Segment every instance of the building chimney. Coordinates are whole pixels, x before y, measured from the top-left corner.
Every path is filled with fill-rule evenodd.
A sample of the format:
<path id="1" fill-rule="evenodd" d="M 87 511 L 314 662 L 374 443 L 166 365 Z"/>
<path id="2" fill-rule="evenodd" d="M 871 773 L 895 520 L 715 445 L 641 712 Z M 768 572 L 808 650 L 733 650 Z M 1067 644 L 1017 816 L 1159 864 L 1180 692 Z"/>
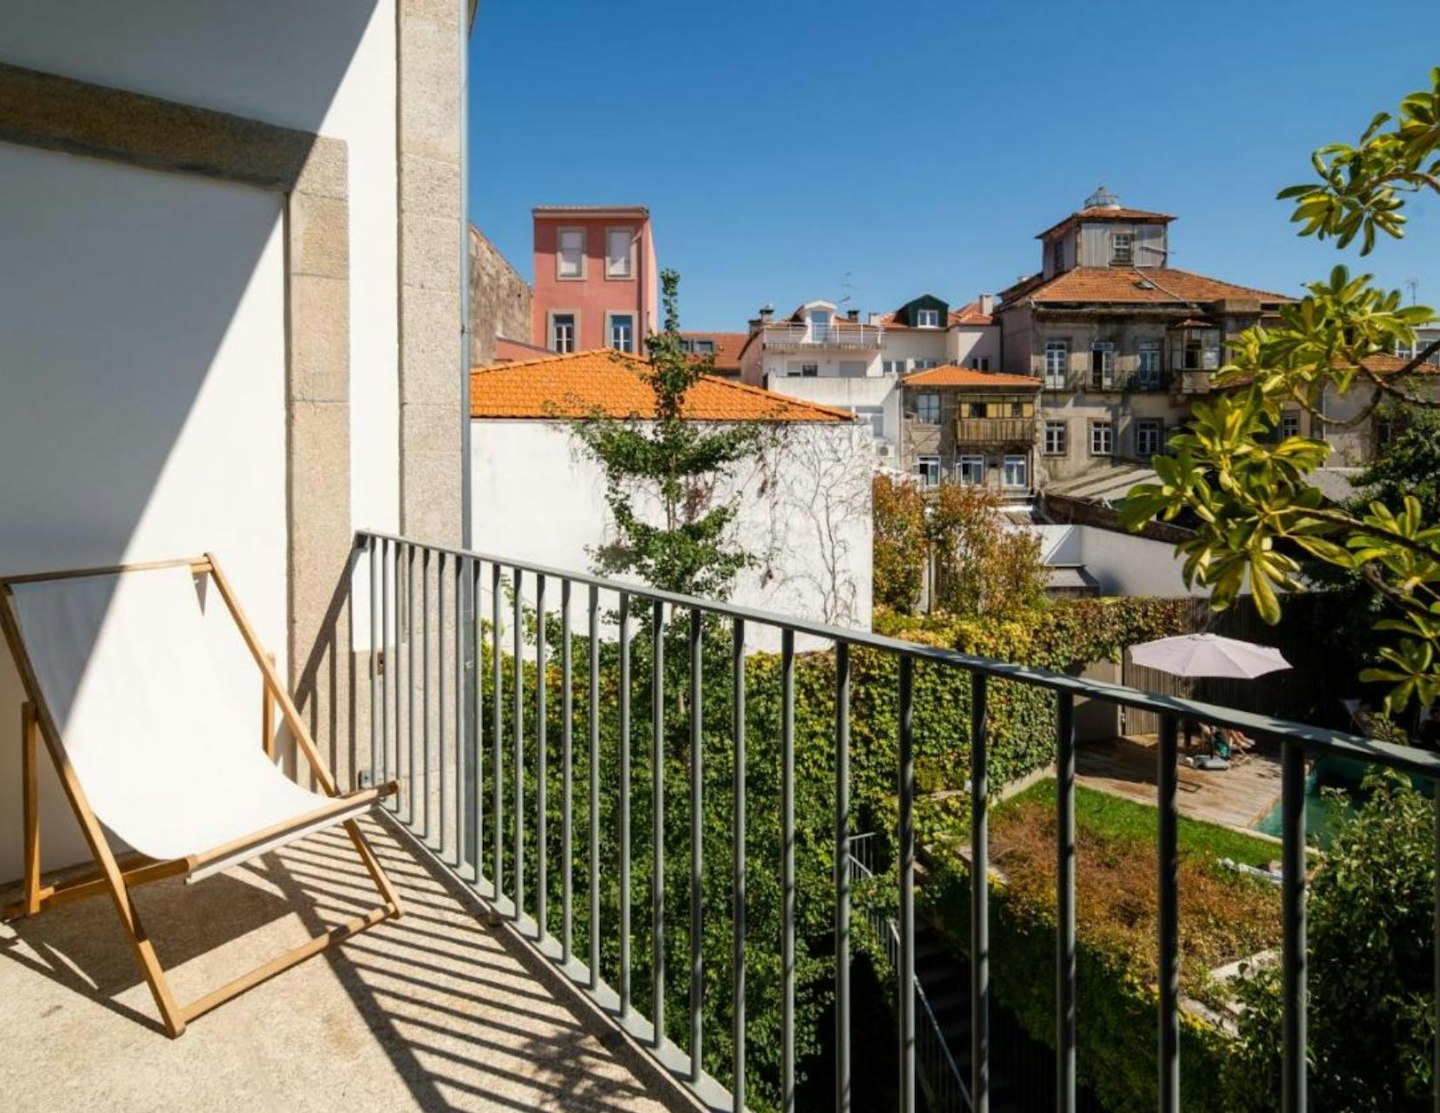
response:
<path id="1" fill-rule="evenodd" d="M 753 332 L 759 329 L 762 323 L 760 317 L 749 319 L 747 323 L 750 331 Z"/>
<path id="2" fill-rule="evenodd" d="M 882 313 L 872 312 L 868 314 L 868 321 L 869 325 L 878 327 L 880 326 L 883 315 Z"/>
<path id="3" fill-rule="evenodd" d="M 846 317 L 848 321 L 858 323 L 859 317 L 859 309 L 848 309 L 846 312 Z"/>
<path id="4" fill-rule="evenodd" d="M 988 293 L 983 293 L 979 295 L 978 300 L 980 313 L 986 316 L 992 315 L 995 307 L 995 295 Z"/>
<path id="5" fill-rule="evenodd" d="M 759 321 L 761 325 L 769 324 L 773 317 L 774 310 L 772 304 L 767 304 L 759 309 Z"/>

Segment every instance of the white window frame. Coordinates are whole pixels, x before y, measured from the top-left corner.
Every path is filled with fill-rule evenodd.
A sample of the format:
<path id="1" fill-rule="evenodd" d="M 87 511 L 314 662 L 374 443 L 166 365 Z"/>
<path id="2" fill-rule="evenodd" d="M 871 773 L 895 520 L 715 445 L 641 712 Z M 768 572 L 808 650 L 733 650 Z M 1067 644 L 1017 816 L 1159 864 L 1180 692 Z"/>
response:
<path id="1" fill-rule="evenodd" d="M 588 244 L 587 229 L 583 226 L 566 226 L 556 228 L 555 253 L 556 281 L 584 281 L 587 276 L 587 266 Z M 566 273 L 564 264 L 565 252 L 563 245 L 567 233 L 575 233 L 580 237 L 579 256 L 579 267 L 577 273 Z"/>
<path id="2" fill-rule="evenodd" d="M 970 357 L 968 361 L 968 365 L 970 369 L 988 372 L 990 369 L 990 364 L 989 357 Z"/>
<path id="3" fill-rule="evenodd" d="M 1300 436 L 1300 415 L 1298 411 L 1287 411 L 1282 413 L 1281 418 L 1280 431 L 1282 439 Z"/>
<path id="4" fill-rule="evenodd" d="M 956 455 L 956 473 L 957 479 L 962 485 L 973 486 L 984 486 L 986 475 L 986 458 L 982 455 Z"/>
<path id="5" fill-rule="evenodd" d="M 940 328 L 940 310 L 932 308 L 921 308 L 916 310 L 916 327 L 923 328 Z"/>
<path id="6" fill-rule="evenodd" d="M 550 310 L 546 322 L 546 338 L 550 341 L 549 349 L 565 356 L 580 350 L 580 310 Z M 554 330 L 560 317 L 570 317 L 570 347 L 565 348 L 559 347 L 559 338 Z"/>
<path id="7" fill-rule="evenodd" d="M 896 360 L 882 360 L 882 370 L 884 374 L 893 374 L 900 375 L 905 373 L 907 369 L 907 361 L 903 359 Z"/>
<path id="8" fill-rule="evenodd" d="M 1156 419 L 1136 419 L 1134 426 L 1135 453 L 1138 458 L 1146 460 L 1163 452 L 1164 438 L 1164 430 L 1163 421 Z M 1152 435 L 1154 439 L 1153 447 L 1146 449 L 1142 442 L 1142 435 Z"/>
<path id="9" fill-rule="evenodd" d="M 636 350 L 635 321 L 635 314 L 630 312 L 623 313 L 606 313 L 606 343 L 609 348 L 629 354 L 635 354 Z M 616 345 L 615 340 L 615 323 L 618 318 L 628 321 L 629 329 L 629 347 L 623 348 Z"/>
<path id="10" fill-rule="evenodd" d="M 1116 345 L 1111 341 L 1093 341 L 1090 347 L 1091 355 L 1088 385 L 1093 389 L 1113 389 L 1115 385 Z M 1094 358 L 1097 354 L 1101 357 L 1099 370 L 1100 382 L 1096 383 L 1095 378 L 1097 371 Z"/>
<path id="11" fill-rule="evenodd" d="M 1089 424 L 1089 444 L 1091 456 L 1114 456 L 1114 423 L 1110 420 L 1092 420 Z"/>
<path id="12" fill-rule="evenodd" d="M 874 440 L 884 440 L 884 407 L 868 406 L 853 406 L 850 411 L 858 418 L 864 420 L 870 425 Z"/>
<path id="13" fill-rule="evenodd" d="M 1005 455 L 1002 459 L 1002 485 L 1007 488 L 1028 488 L 1028 458 L 1024 455 Z"/>
<path id="14" fill-rule="evenodd" d="M 1068 422 L 1061 420 L 1049 420 L 1044 423 L 1043 436 L 1043 453 L 1047 456 L 1064 456 L 1068 454 Z M 1058 433 L 1058 448 L 1052 438 L 1052 433 Z"/>
<path id="15" fill-rule="evenodd" d="M 941 457 L 933 454 L 923 454 L 916 457 L 916 474 L 920 477 L 923 486 L 929 487 L 938 486 L 940 482 L 941 470 Z"/>
<path id="16" fill-rule="evenodd" d="M 933 369 L 940 365 L 938 360 L 930 359 L 915 359 L 911 361 L 912 370 L 919 371 Z"/>
<path id="17" fill-rule="evenodd" d="M 929 425 L 939 425 L 941 418 L 941 399 L 938 393 L 927 392 L 916 394 L 915 416 L 917 423 Z M 927 417 L 925 411 L 930 409 L 933 403 L 933 418 Z"/>
<path id="18" fill-rule="evenodd" d="M 1064 339 L 1053 339 L 1045 341 L 1045 355 L 1044 374 L 1045 386 L 1050 389 L 1065 389 L 1068 379 L 1070 348 L 1069 340 Z"/>
<path id="19" fill-rule="evenodd" d="M 630 226 L 606 227 L 605 236 L 605 279 L 613 281 L 633 281 L 635 276 L 635 249 L 634 228 Z M 612 237 L 623 234 L 626 238 L 626 250 L 623 270 L 617 270 L 612 265 Z"/>
<path id="20" fill-rule="evenodd" d="M 1111 264 L 1133 266 L 1135 258 L 1135 250 L 1136 238 L 1133 232 L 1124 232 L 1116 231 L 1111 234 Z M 1124 245 L 1123 253 L 1121 249 L 1122 241 Z"/>

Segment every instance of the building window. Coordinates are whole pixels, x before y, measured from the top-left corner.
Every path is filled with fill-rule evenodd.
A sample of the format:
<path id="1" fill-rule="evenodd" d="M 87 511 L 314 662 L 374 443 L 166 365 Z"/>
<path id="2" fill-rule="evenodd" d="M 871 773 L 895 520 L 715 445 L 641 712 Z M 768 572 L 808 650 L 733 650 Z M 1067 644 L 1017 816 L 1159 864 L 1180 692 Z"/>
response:
<path id="1" fill-rule="evenodd" d="M 1091 344 L 1091 384 L 1092 388 L 1109 389 L 1114 387 L 1115 359 L 1115 345 L 1111 342 L 1098 341 Z"/>
<path id="2" fill-rule="evenodd" d="M 938 424 L 940 420 L 940 395 L 932 393 L 916 394 L 916 403 L 915 412 L 917 421 L 926 424 Z"/>
<path id="3" fill-rule="evenodd" d="M 608 228 L 606 234 L 606 278 L 628 279 L 633 277 L 633 252 L 632 247 L 633 229 L 626 228 Z"/>
<path id="4" fill-rule="evenodd" d="M 1139 341 L 1136 383 L 1141 389 L 1152 390 L 1159 388 L 1162 380 L 1161 363 L 1161 343 L 1157 340 Z"/>
<path id="5" fill-rule="evenodd" d="M 586 234 L 584 228 L 563 228 L 557 230 L 556 275 L 562 279 L 580 279 L 584 277 L 585 242 Z"/>
<path id="6" fill-rule="evenodd" d="M 1410 345 L 1402 341 L 1397 341 L 1395 347 L 1394 354 L 1397 358 L 1408 361 L 1414 357 L 1414 348 Z"/>
<path id="7" fill-rule="evenodd" d="M 885 374 L 903 374 L 906 370 L 906 361 L 902 359 L 900 360 L 882 360 L 882 369 Z"/>
<path id="8" fill-rule="evenodd" d="M 1046 421 L 1044 427 L 1043 451 L 1046 456 L 1062 456 L 1067 454 L 1067 423 L 1063 421 Z"/>
<path id="9" fill-rule="evenodd" d="M 1298 412 L 1291 411 L 1282 413 L 1281 420 L 1281 433 L 1283 439 L 1300 436 L 1300 420 Z"/>
<path id="10" fill-rule="evenodd" d="M 1024 455 L 1006 455 L 1003 459 L 1003 485 L 1008 488 L 1023 488 L 1028 486 L 1027 459 Z"/>
<path id="11" fill-rule="evenodd" d="M 1111 261 L 1112 265 L 1132 265 L 1134 261 L 1134 237 L 1132 233 L 1124 232 L 1114 232 L 1112 236 L 1112 248 Z"/>
<path id="12" fill-rule="evenodd" d="M 1113 454 L 1113 424 L 1109 421 L 1091 421 L 1090 426 L 1090 454 L 1098 456 L 1108 456 Z"/>
<path id="13" fill-rule="evenodd" d="M 957 465 L 959 481 L 964 485 L 977 486 L 983 486 L 985 482 L 986 466 L 985 456 L 966 455 L 957 457 Z"/>
<path id="14" fill-rule="evenodd" d="M 829 310 L 811 310 L 809 317 L 812 342 L 823 343 L 828 341 L 831 328 L 832 316 Z"/>
<path id="15" fill-rule="evenodd" d="M 922 455 L 917 457 L 916 473 L 920 478 L 923 485 L 929 487 L 939 485 L 941 476 L 940 469 L 941 464 L 939 455 Z"/>
<path id="16" fill-rule="evenodd" d="M 1065 263 L 1066 259 L 1065 250 L 1065 244 L 1063 239 L 1058 239 L 1051 244 L 1051 257 L 1052 271 L 1057 273 L 1065 270 Z"/>
<path id="17" fill-rule="evenodd" d="M 806 362 L 801 365 L 801 376 L 811 378 L 818 377 L 818 363 Z"/>
<path id="18" fill-rule="evenodd" d="M 939 366 L 939 361 L 932 359 L 917 359 L 912 361 L 914 370 L 925 370 L 932 369 Z"/>
<path id="19" fill-rule="evenodd" d="M 988 403 L 981 401 L 972 401 L 967 404 L 968 417 L 983 419 L 989 417 L 989 412 Z"/>
<path id="20" fill-rule="evenodd" d="M 697 355 L 713 355 L 715 351 L 715 342 L 710 339 L 700 339 L 682 338 L 681 343 L 682 351 Z"/>
<path id="21" fill-rule="evenodd" d="M 609 318 L 609 346 L 618 351 L 630 353 L 634 353 L 634 319 L 632 314 L 612 314 Z"/>
<path id="22" fill-rule="evenodd" d="M 554 313 L 551 318 L 551 339 L 550 348 L 559 353 L 571 353 L 575 351 L 576 337 L 576 316 L 572 313 Z"/>
<path id="23" fill-rule="evenodd" d="M 971 357 L 968 362 L 968 366 L 972 369 L 982 371 L 990 371 L 990 362 L 988 357 Z"/>
<path id="24" fill-rule="evenodd" d="M 1048 340 L 1045 346 L 1045 385 L 1047 389 L 1065 389 L 1068 366 L 1068 340 Z"/>
<path id="25" fill-rule="evenodd" d="M 1162 422 L 1155 419 L 1140 419 L 1135 422 L 1134 431 L 1136 456 L 1143 460 L 1148 460 L 1161 452 Z"/>
<path id="26" fill-rule="evenodd" d="M 928 309 L 917 309 L 916 314 L 916 326 L 923 328 L 938 328 L 940 324 L 940 313 L 938 309 L 930 308 Z"/>

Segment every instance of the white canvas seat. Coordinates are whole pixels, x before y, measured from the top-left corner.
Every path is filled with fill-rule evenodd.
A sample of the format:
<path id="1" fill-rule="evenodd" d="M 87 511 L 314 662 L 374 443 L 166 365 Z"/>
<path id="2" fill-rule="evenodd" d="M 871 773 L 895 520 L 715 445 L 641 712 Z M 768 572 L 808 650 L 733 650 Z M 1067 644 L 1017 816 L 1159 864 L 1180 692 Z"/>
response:
<path id="1" fill-rule="evenodd" d="M 171 1034 L 179 1035 L 188 1019 L 335 941 L 400 912 L 398 899 L 353 819 L 397 787 L 393 783 L 342 795 L 323 766 L 303 724 L 213 558 L 0 580 L 0 619 L 31 701 L 25 707 L 26 896 L 5 914 L 36 914 L 45 904 L 111 889 Z M 129 886 L 184 872 L 194 880 L 335 823 L 344 825 L 386 902 L 380 907 L 185 1009 L 173 1002 L 128 896 Z M 98 864 L 96 875 L 49 890 L 40 885 L 34 766 L 37 731 L 45 742 Z M 281 772 L 255 726 L 261 719 L 222 677 L 216 642 L 215 617 L 231 620 L 260 672 L 267 700 L 274 700 L 323 794 L 301 786 Z M 110 850 L 100 825 L 139 853 L 122 868 Z"/>

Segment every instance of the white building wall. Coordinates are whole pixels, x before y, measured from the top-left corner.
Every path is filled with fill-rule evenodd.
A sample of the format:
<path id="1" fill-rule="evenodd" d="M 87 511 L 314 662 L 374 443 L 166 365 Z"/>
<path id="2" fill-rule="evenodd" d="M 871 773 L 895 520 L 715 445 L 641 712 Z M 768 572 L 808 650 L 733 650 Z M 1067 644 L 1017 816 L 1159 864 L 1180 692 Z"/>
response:
<path id="1" fill-rule="evenodd" d="M 1186 587 L 1182 574 L 1183 558 L 1174 545 L 1149 538 L 1086 525 L 1047 524 L 1027 527 L 1040 535 L 1042 560 L 1049 565 L 1083 565 L 1099 584 L 1103 595 L 1176 597 L 1187 596 L 1208 597 L 1211 589 L 1198 584 L 1192 589 Z"/>
<path id="2" fill-rule="evenodd" d="M 0 383 L 0 573 L 216 551 L 264 641 L 285 662 L 286 568 L 283 248 L 280 195 L 216 181 L 0 144 Z M 163 0 L 136 6 L 93 0 L 49 0 L 44 4 L 7 5 L 0 15 L 0 61 L 324 134 L 348 144 L 349 184 L 353 523 L 389 529 L 398 523 L 394 3 Z M 18 679 L 7 653 L 0 648 L 0 816 L 19 815 Z M 83 846 L 53 781 L 42 784 L 44 867 L 58 867 L 81 856 Z M 19 873 L 19 825 L 0 827 L 0 882 Z M 259 705 L 253 673 L 242 679 Z"/>
<path id="3" fill-rule="evenodd" d="M 733 535 L 741 547 L 757 557 L 757 566 L 741 573 L 729 600 L 733 604 L 868 630 L 872 603 L 871 462 L 867 431 L 847 426 L 796 425 L 788 428 L 762 465 L 747 468 L 718 499 L 743 491 Z M 593 568 L 592 549 L 613 535 L 600 468 L 578 450 L 564 424 L 534 420 L 472 421 L 472 494 L 474 519 L 491 523 L 496 549 L 507 557 L 566 570 L 588 571 Z M 754 648 L 777 648 L 778 632 L 755 632 Z M 577 629 L 584 623 L 583 610 L 577 608 Z"/>

